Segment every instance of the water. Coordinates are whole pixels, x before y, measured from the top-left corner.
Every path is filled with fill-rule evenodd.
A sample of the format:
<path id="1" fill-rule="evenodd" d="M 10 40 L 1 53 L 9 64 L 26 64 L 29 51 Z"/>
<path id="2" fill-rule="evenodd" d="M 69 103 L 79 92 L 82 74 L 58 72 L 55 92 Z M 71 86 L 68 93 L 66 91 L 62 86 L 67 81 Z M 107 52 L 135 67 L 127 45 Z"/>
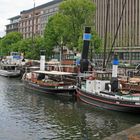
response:
<path id="1" fill-rule="evenodd" d="M 121 113 L 99 109 L 94 109 L 84 104 L 79 103 L 75 103 L 71 101 L 61 98 L 46 95 L 27 90 L 25 90 L 22 82 L 18 79 L 8 79 L 4 77 L 0 77 L 0 140 L 101 140 L 105 137 L 134 125 L 140 123 L 139 116 L 130 114 Z"/>

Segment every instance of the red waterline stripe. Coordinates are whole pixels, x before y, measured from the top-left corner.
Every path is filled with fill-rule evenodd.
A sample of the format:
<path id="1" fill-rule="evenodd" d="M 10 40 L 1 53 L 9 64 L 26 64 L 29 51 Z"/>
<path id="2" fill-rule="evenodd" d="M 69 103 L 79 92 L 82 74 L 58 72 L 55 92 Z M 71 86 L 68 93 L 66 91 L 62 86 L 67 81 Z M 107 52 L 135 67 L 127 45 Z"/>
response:
<path id="1" fill-rule="evenodd" d="M 106 103 L 111 104 L 122 106 L 126 106 L 127 108 L 127 106 L 132 107 L 140 107 L 140 105 L 137 106 L 133 105 L 128 105 L 120 104 L 116 104 L 112 102 L 106 101 L 99 99 L 98 99 L 91 97 L 88 96 L 83 94 L 79 91 L 77 91 L 78 93 L 79 94 L 86 97 L 87 98 L 88 98 L 98 101 Z"/>

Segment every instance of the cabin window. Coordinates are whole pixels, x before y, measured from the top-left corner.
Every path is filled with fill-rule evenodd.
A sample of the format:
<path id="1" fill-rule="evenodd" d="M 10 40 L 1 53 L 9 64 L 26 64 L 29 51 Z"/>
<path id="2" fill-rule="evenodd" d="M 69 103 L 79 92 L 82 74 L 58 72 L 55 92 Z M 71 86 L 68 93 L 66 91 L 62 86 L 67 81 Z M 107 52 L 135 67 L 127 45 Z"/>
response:
<path id="1" fill-rule="evenodd" d="M 40 73 L 37 78 L 37 80 L 41 80 L 45 78 L 45 74 L 41 73 Z"/>

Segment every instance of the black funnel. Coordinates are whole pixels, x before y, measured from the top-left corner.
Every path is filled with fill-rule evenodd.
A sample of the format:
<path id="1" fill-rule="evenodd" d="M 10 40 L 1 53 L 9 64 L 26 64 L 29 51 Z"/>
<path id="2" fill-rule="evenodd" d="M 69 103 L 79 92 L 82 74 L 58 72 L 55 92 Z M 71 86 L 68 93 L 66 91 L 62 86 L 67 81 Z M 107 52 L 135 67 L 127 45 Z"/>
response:
<path id="1" fill-rule="evenodd" d="M 88 57 L 89 47 L 91 36 L 91 27 L 85 27 L 85 30 L 83 36 L 83 41 L 84 39 L 82 53 L 80 63 L 80 72 L 82 73 L 86 71 L 88 71 L 88 64 L 89 66 Z"/>

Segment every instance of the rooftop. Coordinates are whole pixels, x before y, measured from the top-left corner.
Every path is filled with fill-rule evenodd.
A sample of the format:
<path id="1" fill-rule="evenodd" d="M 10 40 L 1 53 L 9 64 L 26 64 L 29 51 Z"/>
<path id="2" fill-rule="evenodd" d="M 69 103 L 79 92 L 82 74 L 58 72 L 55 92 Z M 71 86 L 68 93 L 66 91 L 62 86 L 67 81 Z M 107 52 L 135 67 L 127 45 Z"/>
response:
<path id="1" fill-rule="evenodd" d="M 40 9 L 51 6 L 52 5 L 62 2 L 64 0 L 53 0 L 53 1 L 40 5 L 36 7 L 35 8 L 36 10 Z M 32 11 L 34 8 L 33 8 L 32 8 L 28 10 L 21 11 L 21 14 L 25 14 Z"/>
<path id="2" fill-rule="evenodd" d="M 19 15 L 12 17 L 7 20 L 10 20 L 18 19 L 22 16 Z"/>

